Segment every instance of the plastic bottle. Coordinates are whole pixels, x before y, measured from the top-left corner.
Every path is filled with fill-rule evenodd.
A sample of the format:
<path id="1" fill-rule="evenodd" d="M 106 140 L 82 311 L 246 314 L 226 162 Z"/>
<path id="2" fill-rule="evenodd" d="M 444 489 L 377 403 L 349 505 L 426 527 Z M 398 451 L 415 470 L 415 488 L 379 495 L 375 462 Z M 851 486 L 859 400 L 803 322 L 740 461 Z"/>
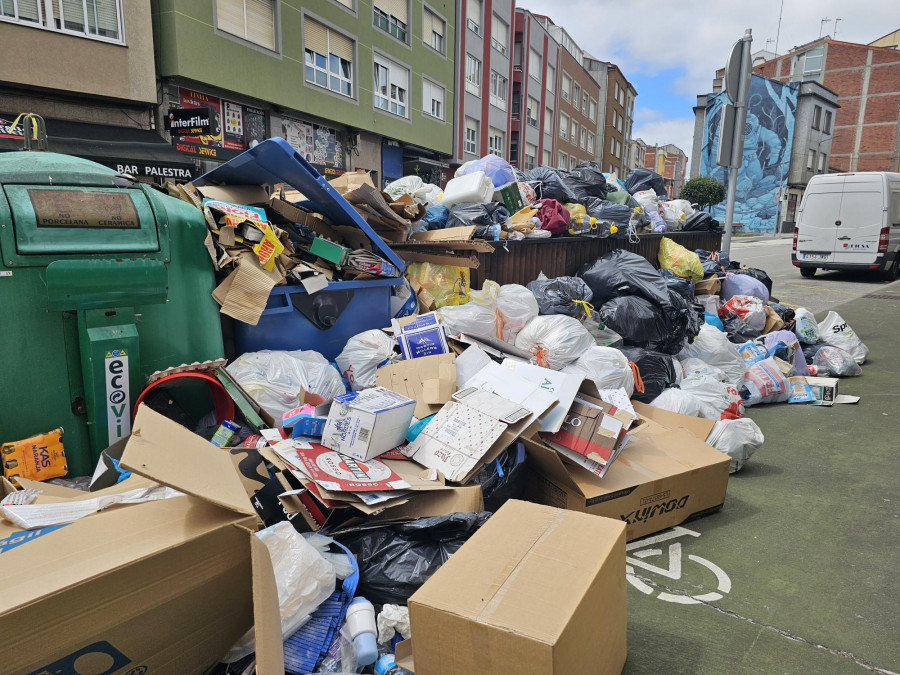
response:
<path id="1" fill-rule="evenodd" d="M 346 622 L 354 648 L 359 665 L 364 666 L 374 664 L 378 656 L 378 649 L 376 639 L 377 630 L 374 607 L 369 601 L 362 597 L 358 597 L 350 602 L 346 614 Z"/>
<path id="2" fill-rule="evenodd" d="M 491 225 L 492 239 L 496 241 L 500 239 L 501 231 L 502 233 L 502 228 L 500 224 L 496 224 Z"/>

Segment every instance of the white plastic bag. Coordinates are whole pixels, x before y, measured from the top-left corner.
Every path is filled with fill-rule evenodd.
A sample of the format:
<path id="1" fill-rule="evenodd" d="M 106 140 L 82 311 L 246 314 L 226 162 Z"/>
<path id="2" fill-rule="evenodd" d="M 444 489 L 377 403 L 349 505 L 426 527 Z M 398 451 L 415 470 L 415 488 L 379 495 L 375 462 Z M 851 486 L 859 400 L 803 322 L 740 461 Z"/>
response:
<path id="1" fill-rule="evenodd" d="M 446 306 L 436 310 L 446 330 L 449 335 L 457 335 L 463 333 L 477 337 L 496 337 L 496 312 L 494 307 L 480 304 L 472 301 L 465 304 L 456 306 Z"/>
<path id="2" fill-rule="evenodd" d="M 743 416 L 744 412 L 741 397 L 737 389 L 709 374 L 694 373 L 684 378 L 680 385 L 682 389 L 696 397 L 700 404 L 699 416 L 709 419 L 718 420 L 724 417 L 732 418 Z"/>
<path id="3" fill-rule="evenodd" d="M 423 181 L 419 176 L 413 175 L 408 175 L 392 182 L 385 187 L 383 191 L 395 200 L 404 194 L 408 194 L 415 198 L 419 195 L 421 190 L 423 195 L 425 186 Z"/>
<path id="4" fill-rule="evenodd" d="M 639 191 L 633 194 L 633 197 L 649 216 L 652 213 L 658 213 L 658 197 L 655 191 L 651 187 L 650 189 Z"/>
<path id="5" fill-rule="evenodd" d="M 721 305 L 721 299 L 719 295 L 695 295 L 695 301 L 701 304 L 704 308 L 705 312 L 716 315 L 718 315 L 718 311 Z"/>
<path id="6" fill-rule="evenodd" d="M 613 389 L 624 388 L 630 398 L 634 391 L 634 377 L 626 356 L 618 349 L 600 346 L 592 346 L 574 362 L 564 367 L 563 372 L 582 375 L 587 379 L 592 380 L 598 389 Z"/>
<path id="7" fill-rule="evenodd" d="M 334 568 L 288 521 L 282 521 L 255 534 L 267 547 L 272 562 L 278 594 L 283 640 L 295 632 L 308 620 L 310 616 L 335 590 L 336 577 Z M 251 628 L 226 654 L 222 661 L 232 663 L 255 651 L 255 630 Z"/>
<path id="8" fill-rule="evenodd" d="M 650 403 L 650 405 L 668 411 L 685 415 L 694 416 L 700 416 L 701 404 L 699 400 L 691 393 L 682 389 L 673 387 L 666 389 Z"/>
<path id="9" fill-rule="evenodd" d="M 394 349 L 396 345 L 393 339 L 382 330 L 374 329 L 355 335 L 349 339 L 341 353 L 336 357 L 335 361 L 347 383 L 353 391 L 357 391 L 375 386 L 377 368 L 386 363 L 395 355 Z"/>
<path id="10" fill-rule="evenodd" d="M 248 394 L 274 418 L 279 426 L 284 413 L 298 406 L 300 390 L 319 395 L 328 400 L 346 392 L 339 373 L 322 355 L 314 351 L 282 351 L 265 350 L 242 354 L 226 368 L 228 372 Z"/>
<path id="11" fill-rule="evenodd" d="M 751 332 L 758 336 L 765 327 L 766 317 L 763 302 L 755 296 L 735 295 L 722 305 L 717 314 L 723 321 L 729 317 L 737 317 L 742 323 L 739 332 Z"/>
<path id="12" fill-rule="evenodd" d="M 751 418 L 745 418 L 730 420 L 722 420 L 716 423 L 706 441 L 718 450 L 731 457 L 729 472 L 734 473 L 740 470 L 746 461 L 763 445 L 765 438 L 757 424 Z"/>
<path id="13" fill-rule="evenodd" d="M 748 366 L 744 382 L 742 393 L 744 400 L 744 405 L 748 407 L 762 403 L 786 402 L 790 396 L 790 384 L 773 357 L 770 357 Z"/>
<path id="14" fill-rule="evenodd" d="M 721 382 L 727 382 L 727 377 L 724 371 L 717 367 L 709 364 L 697 357 L 679 358 L 684 372 L 684 377 L 688 377 L 696 373 L 704 375 L 709 375 L 714 377 Z"/>
<path id="15" fill-rule="evenodd" d="M 801 343 L 808 344 L 816 344 L 819 340 L 819 334 L 818 325 L 812 312 L 803 306 L 795 310 L 795 333 Z"/>
<path id="16" fill-rule="evenodd" d="M 517 284 L 509 284 L 501 286 L 496 302 L 497 314 L 497 336 L 512 344 L 521 330 L 534 318 L 538 316 L 539 308 L 533 293 L 525 287 Z"/>
<path id="17" fill-rule="evenodd" d="M 834 311 L 829 311 L 826 317 L 818 326 L 819 339 L 828 344 L 842 349 L 850 353 L 859 365 L 864 364 L 868 354 L 869 350 L 845 320 Z"/>
<path id="18" fill-rule="evenodd" d="M 742 385 L 744 378 L 745 365 L 744 360 L 735 345 L 728 340 L 727 334 L 708 324 L 704 324 L 694 342 L 684 347 L 679 356 L 679 360 L 692 357 L 700 359 L 706 363 L 723 371 L 729 383 L 738 388 Z"/>
<path id="19" fill-rule="evenodd" d="M 854 377 L 862 374 L 862 369 L 856 362 L 850 353 L 838 347 L 830 346 L 826 346 L 818 350 L 813 359 L 813 365 L 817 367 L 819 376 L 848 377 Z"/>
<path id="20" fill-rule="evenodd" d="M 556 370 L 560 370 L 565 366 L 575 361 L 595 344 L 592 336 L 577 319 L 564 315 L 547 315 L 536 317 L 524 327 L 516 339 L 515 346 L 535 355 L 538 365 Z"/>

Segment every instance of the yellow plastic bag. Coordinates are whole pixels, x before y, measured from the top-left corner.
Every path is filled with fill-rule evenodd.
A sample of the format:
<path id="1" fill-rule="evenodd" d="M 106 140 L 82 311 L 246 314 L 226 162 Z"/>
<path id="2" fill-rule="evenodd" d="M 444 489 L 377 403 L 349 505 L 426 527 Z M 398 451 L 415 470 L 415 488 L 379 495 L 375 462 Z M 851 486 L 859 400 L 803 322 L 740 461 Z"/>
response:
<path id="1" fill-rule="evenodd" d="M 658 258 L 661 268 L 669 270 L 678 276 L 698 282 L 702 280 L 704 275 L 703 268 L 698 255 L 666 237 L 661 237 Z"/>
<path id="2" fill-rule="evenodd" d="M 465 304 L 469 301 L 470 279 L 470 272 L 468 268 L 455 266 L 424 263 L 413 263 L 407 266 L 406 276 L 411 281 L 415 281 L 435 299 L 435 308 Z"/>

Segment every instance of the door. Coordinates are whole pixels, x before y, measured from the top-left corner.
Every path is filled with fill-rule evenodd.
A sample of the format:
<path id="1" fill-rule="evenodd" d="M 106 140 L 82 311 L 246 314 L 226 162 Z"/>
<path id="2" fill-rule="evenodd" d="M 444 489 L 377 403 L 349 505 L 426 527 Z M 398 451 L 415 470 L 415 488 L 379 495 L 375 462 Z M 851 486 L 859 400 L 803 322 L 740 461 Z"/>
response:
<path id="1" fill-rule="evenodd" d="M 842 197 L 842 181 L 829 180 L 821 181 L 812 180 L 809 185 L 801 203 L 798 223 L 797 260 L 803 262 L 828 262 L 832 260 L 837 235 L 835 222 L 839 219 Z"/>
<path id="2" fill-rule="evenodd" d="M 847 177 L 840 209 L 840 214 L 836 229 L 834 262 L 845 264 L 853 264 L 868 265 L 876 262 L 880 234 L 885 222 L 887 206 L 886 202 L 885 181 L 883 174 L 858 174 Z"/>

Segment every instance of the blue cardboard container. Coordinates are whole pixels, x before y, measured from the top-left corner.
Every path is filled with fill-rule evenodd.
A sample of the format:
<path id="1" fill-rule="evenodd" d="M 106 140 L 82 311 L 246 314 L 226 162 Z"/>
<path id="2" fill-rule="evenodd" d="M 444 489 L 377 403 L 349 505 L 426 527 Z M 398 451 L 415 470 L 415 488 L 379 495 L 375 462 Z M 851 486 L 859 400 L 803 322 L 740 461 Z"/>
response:
<path id="1" fill-rule="evenodd" d="M 315 350 L 331 361 L 339 354 L 350 337 L 364 331 L 389 327 L 391 318 L 390 304 L 391 288 L 402 283 L 402 278 L 381 278 L 361 281 L 330 282 L 327 287 L 310 295 L 300 284 L 274 287 L 258 324 L 254 326 L 238 321 L 233 322 L 235 347 L 238 354 L 266 349 L 281 350 Z M 284 139 L 272 137 L 195 180 L 194 185 L 260 185 L 272 187 L 282 182 L 300 191 L 307 199 L 298 205 L 323 214 L 336 224 L 359 227 L 371 242 L 373 250 L 403 273 L 406 265 L 385 243 L 351 205 L 300 155 Z"/>

